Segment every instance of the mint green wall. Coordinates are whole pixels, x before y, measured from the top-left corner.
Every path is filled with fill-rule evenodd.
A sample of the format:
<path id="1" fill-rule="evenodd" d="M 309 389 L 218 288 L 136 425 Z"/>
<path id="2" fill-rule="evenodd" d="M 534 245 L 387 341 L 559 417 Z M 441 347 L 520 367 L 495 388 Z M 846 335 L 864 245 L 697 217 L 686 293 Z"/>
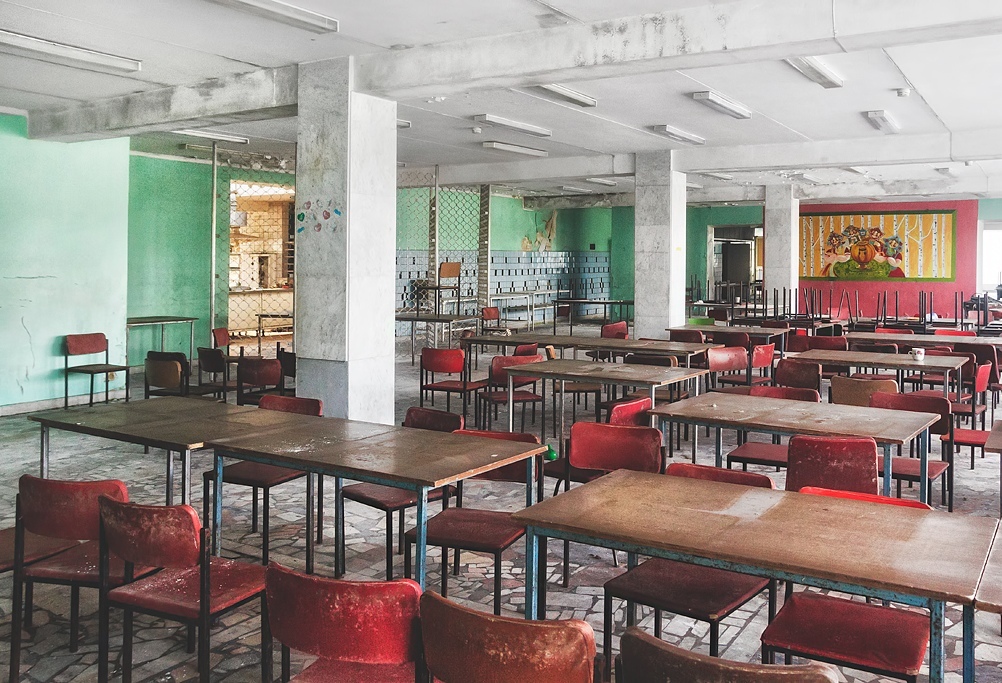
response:
<path id="1" fill-rule="evenodd" d="M 491 249 L 497 251 L 517 251 L 521 249 L 522 237 L 528 237 L 534 239 L 536 232 L 542 230 L 550 212 L 526 211 L 523 207 L 521 199 L 512 197 L 492 195 L 490 201 L 491 225 Z"/>
<path id="2" fill-rule="evenodd" d="M 995 221 L 1002 220 L 1002 199 L 983 199 L 978 201 L 978 220 Z"/>
<path id="3" fill-rule="evenodd" d="M 129 251 L 128 316 L 171 315 L 196 317 L 195 345 L 207 345 L 209 338 L 209 303 L 211 180 L 211 165 L 133 155 L 130 160 L 128 247 Z M 141 364 L 147 350 L 160 348 L 160 329 L 155 327 L 139 327 L 130 332 L 130 364 Z M 166 328 L 166 350 L 189 352 L 189 329 L 187 325 L 171 325 Z"/>
<path id="4" fill-rule="evenodd" d="M 590 244 L 595 244 L 595 251 L 606 252 L 610 250 L 613 221 L 611 208 L 590 208 L 586 209 L 557 209 L 557 230 L 552 251 L 590 251 Z M 534 240 L 537 232 L 542 231 L 552 211 L 531 211 L 523 209 L 521 199 L 502 196 L 491 196 L 491 249 L 498 251 L 520 251 L 523 237 Z"/>
<path id="5" fill-rule="evenodd" d="M 611 218 L 612 222 L 610 256 L 611 298 L 618 299 L 634 299 L 635 287 L 635 230 L 634 207 L 616 207 L 611 209 Z"/>
<path id="6" fill-rule="evenodd" d="M 763 223 L 763 206 L 715 206 L 711 207 L 687 207 L 686 272 L 686 287 L 694 277 L 705 285 L 707 277 L 707 228 L 711 226 L 742 225 L 755 225 Z"/>
<path id="7" fill-rule="evenodd" d="M 557 230 L 553 251 L 577 251 L 586 252 L 591 250 L 590 245 L 594 243 L 596 252 L 608 252 L 610 248 L 610 243 L 612 231 L 612 210 L 608 208 L 589 208 L 585 209 L 562 209 L 557 211 Z"/>
<path id="8" fill-rule="evenodd" d="M 104 332 L 109 338 L 112 363 L 124 360 L 127 277 L 129 146 L 127 138 L 69 144 L 27 140 L 25 118 L 0 114 L 0 211 L 0 226 L 4 247 L 0 251 L 0 345 L 5 351 L 0 357 L 0 406 L 63 397 L 63 335 L 70 333 Z M 87 392 L 88 379 L 81 377 L 71 379 L 71 395 Z M 121 377 L 112 386 L 122 387 Z"/>

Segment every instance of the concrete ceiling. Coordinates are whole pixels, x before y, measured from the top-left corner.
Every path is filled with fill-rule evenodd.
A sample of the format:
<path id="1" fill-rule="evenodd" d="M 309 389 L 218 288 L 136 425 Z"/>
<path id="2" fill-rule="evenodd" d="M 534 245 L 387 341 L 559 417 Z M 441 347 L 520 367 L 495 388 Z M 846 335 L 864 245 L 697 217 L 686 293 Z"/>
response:
<path id="1" fill-rule="evenodd" d="M 398 158 L 410 168 L 502 164 L 526 158 L 482 147 L 483 140 L 498 140 L 546 150 L 552 160 L 670 149 L 694 149 L 655 133 L 654 126 L 669 124 L 706 138 L 706 148 L 736 148 L 851 140 L 882 145 L 888 136 L 872 128 L 862 112 L 884 108 L 902 125 L 901 136 L 950 136 L 967 132 L 969 148 L 1000 149 L 1002 91 L 989 85 L 1002 69 L 1002 34 L 942 40 L 948 33 L 930 32 L 929 42 L 818 55 L 845 80 L 842 88 L 823 89 L 777 58 L 704 67 L 562 80 L 564 84 L 598 99 L 598 107 L 584 108 L 563 101 L 535 86 L 468 90 L 443 96 L 400 99 L 398 116 L 413 125 L 398 132 Z M 3 29 L 142 60 L 142 71 L 126 76 L 0 53 L 0 109 L 53 110 L 77 103 L 342 55 L 405 54 L 414 47 L 676 10 L 716 8 L 711 0 L 496 0 L 490 3 L 449 0 L 431 2 L 296 0 L 296 5 L 338 18 L 340 33 L 318 35 L 203 0 L 147 0 L 123 3 L 119 0 L 0 0 Z M 805 200 L 820 186 L 838 185 L 863 197 L 869 192 L 914 181 L 921 197 L 940 187 L 949 196 L 1002 196 L 1002 153 L 968 164 L 940 160 L 927 163 L 865 165 L 854 170 L 805 166 L 765 170 L 735 168 L 731 181 L 691 176 L 706 194 L 723 186 L 750 196 L 746 188 L 791 181 L 806 188 Z M 293 117 L 228 124 L 214 129 L 253 137 L 251 151 L 293 155 L 297 120 Z M 567 194 L 561 186 L 574 186 L 600 193 L 633 191 L 629 173 L 619 174 L 615 188 L 585 184 L 582 177 L 555 172 L 544 178 L 502 179 L 514 191 Z M 691 92 L 708 89 L 720 91 L 754 111 L 750 120 L 736 120 L 691 100 Z M 473 122 L 472 116 L 486 112 L 548 128 L 553 136 L 541 138 Z"/>

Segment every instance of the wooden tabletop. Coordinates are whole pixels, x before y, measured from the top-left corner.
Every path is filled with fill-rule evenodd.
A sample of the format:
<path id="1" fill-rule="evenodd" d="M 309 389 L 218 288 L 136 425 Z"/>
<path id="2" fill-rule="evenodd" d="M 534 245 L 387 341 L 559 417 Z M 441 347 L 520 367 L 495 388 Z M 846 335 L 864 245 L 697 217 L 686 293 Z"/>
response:
<path id="1" fill-rule="evenodd" d="M 971 605 L 998 525 L 993 519 L 721 483 L 621 470 L 515 513 L 514 520 L 524 524 L 655 549 L 666 550 L 872 588 Z"/>
<path id="2" fill-rule="evenodd" d="M 584 350 L 600 350 L 624 352 L 652 355 L 679 356 L 689 356 L 701 354 L 712 348 L 721 348 L 723 344 L 682 342 L 676 342 L 664 340 L 628 339 L 600 338 L 572 338 L 577 340 L 575 347 Z"/>
<path id="3" fill-rule="evenodd" d="M 140 317 L 129 317 L 126 321 L 126 326 L 136 326 L 156 324 L 164 324 L 188 322 L 193 322 L 199 320 L 199 318 L 178 316 L 144 316 Z"/>
<path id="4" fill-rule="evenodd" d="M 557 348 L 571 348 L 577 345 L 583 338 L 567 335 L 557 335 L 528 332 L 521 332 L 509 336 L 485 334 L 477 335 L 460 339 L 460 343 L 464 345 L 481 344 L 511 346 L 537 343 L 540 348 L 551 345 Z"/>
<path id="5" fill-rule="evenodd" d="M 206 444 L 216 449 L 219 454 L 237 457 L 250 456 L 276 464 L 349 478 L 368 480 L 373 478 L 415 487 L 440 487 L 545 452 L 546 446 L 472 436 L 335 419 L 314 420 L 310 424 L 253 435 L 212 440 Z"/>
<path id="6" fill-rule="evenodd" d="M 850 332 L 845 336 L 851 341 L 863 341 L 875 343 L 887 343 L 906 344 L 913 347 L 917 346 L 926 347 L 957 344 L 964 344 L 994 346 L 1002 347 L 1002 337 L 968 337 L 949 335 L 905 334 Z"/>
<path id="7" fill-rule="evenodd" d="M 421 313 L 413 312 L 395 313 L 395 320 L 398 322 L 421 322 L 444 323 L 451 323 L 465 321 L 474 321 L 479 320 L 479 316 L 465 315 L 437 314 L 430 312 Z"/>
<path id="8" fill-rule="evenodd" d="M 543 362 L 516 366 L 509 368 L 510 372 L 518 376 L 537 377 L 543 379 L 588 380 L 609 384 L 618 384 L 652 386 L 666 386 L 704 375 L 708 370 L 695 368 L 674 368 L 633 364 L 608 363 L 572 360 L 552 360 Z"/>
<path id="9" fill-rule="evenodd" d="M 762 397 L 755 397 L 717 392 L 709 393 L 670 404 L 659 404 L 650 413 L 658 417 L 696 424 L 738 429 L 769 431 L 773 433 L 830 436 L 870 437 L 882 444 L 906 444 L 941 418 L 936 414 L 822 403 L 812 403 Z"/>
<path id="10" fill-rule="evenodd" d="M 990 552 L 982 578 L 976 593 L 975 605 L 977 609 L 994 613 L 1002 613 L 1002 539 L 997 532 L 996 537 Z"/>
<path id="11" fill-rule="evenodd" d="M 985 452 L 994 453 L 1002 453 L 1002 419 L 994 422 L 990 435 L 984 449 Z"/>
<path id="12" fill-rule="evenodd" d="M 951 372 L 957 370 L 966 362 L 965 358 L 957 356 L 935 356 L 927 355 L 921 360 L 916 360 L 909 354 L 898 354 L 814 349 L 797 354 L 797 360 L 813 361 L 821 363 L 845 365 L 858 367 L 904 369 L 926 372 Z"/>
<path id="13" fill-rule="evenodd" d="M 782 336 L 790 333 L 791 328 L 773 328 L 754 326 L 704 325 L 700 324 L 688 324 L 671 328 L 667 328 L 667 332 L 676 331 L 688 330 L 712 333 L 717 332 L 742 332 L 754 337 L 767 337 Z"/>

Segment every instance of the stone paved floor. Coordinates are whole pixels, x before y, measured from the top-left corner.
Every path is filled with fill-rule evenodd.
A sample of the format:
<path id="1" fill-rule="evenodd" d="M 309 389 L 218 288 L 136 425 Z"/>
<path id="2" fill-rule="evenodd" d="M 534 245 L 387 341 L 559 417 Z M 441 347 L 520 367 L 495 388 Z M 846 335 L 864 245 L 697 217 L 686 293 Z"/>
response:
<path id="1" fill-rule="evenodd" d="M 81 645 L 77 654 L 67 651 L 69 590 L 41 585 L 35 589 L 35 632 L 27 635 L 22 656 L 22 681 L 59 683 L 96 680 L 97 618 L 96 591 L 84 590 L 81 596 Z M 163 452 L 144 455 L 141 447 L 62 432 L 52 432 L 51 473 L 55 478 L 124 478 L 134 501 L 159 503 L 163 500 Z M 558 586 L 560 549 L 551 543 L 548 618 L 583 618 L 593 625 L 599 645 L 602 637 L 602 583 L 623 570 L 614 566 L 609 550 L 572 545 L 570 589 Z M 185 651 L 184 631 L 155 617 L 136 616 L 135 680 L 164 682 L 196 680 L 195 657 Z M 259 681 L 259 611 L 250 605 L 224 618 L 212 634 L 213 681 Z M 12 525 L 17 476 L 37 470 L 38 428 L 19 415 L 0 419 L 0 524 Z M 384 519 L 379 512 L 347 501 L 347 577 L 354 579 L 380 579 L 383 575 Z M 272 492 L 272 559 L 295 568 L 304 568 L 304 484 L 300 481 L 280 486 Z M 723 622 L 720 633 L 721 657 L 744 661 L 759 661 L 759 635 L 767 622 L 765 598 L 756 598 Z M 956 514 L 997 515 L 999 457 L 989 455 L 974 471 L 961 467 L 957 473 Z M 224 554 L 255 562 L 260 552 L 260 536 L 250 532 L 250 492 L 229 487 L 224 513 Z M 491 611 L 493 584 L 492 558 L 475 553 L 463 553 L 460 576 L 450 577 L 449 597 Z M 985 683 L 1002 681 L 1002 639 L 998 615 L 977 614 L 977 681 Z M 516 485 L 471 482 L 467 487 L 467 505 L 515 511 L 523 504 L 524 489 Z M 504 614 L 517 616 L 523 608 L 523 544 L 517 543 L 503 558 Z M 708 626 L 690 619 L 666 617 L 664 639 L 687 648 L 708 652 Z M 409 363 L 409 347 L 398 348 L 397 397 L 398 421 L 407 407 L 417 404 L 417 372 Z M 947 681 L 961 681 L 961 611 L 947 608 Z M 0 660 L 9 657 L 11 579 L 9 574 L 0 577 Z M 318 572 L 329 573 L 333 562 L 333 529 L 329 527 L 317 558 Z M 439 550 L 430 548 L 429 589 L 439 590 Z M 193 458 L 193 473 L 209 468 L 210 455 L 198 452 Z M 112 616 L 112 652 L 121 644 L 121 620 Z M 700 462 L 712 462 L 711 439 L 701 439 Z M 862 672 L 844 671 L 845 681 L 883 680 Z M 653 620 L 649 611 L 641 610 L 641 626 L 651 631 Z M 616 613 L 615 649 L 624 618 L 622 606 Z M 309 659 L 294 655 L 293 672 L 300 670 Z M 196 486 L 192 500 L 200 511 L 201 493 Z M 395 573 L 402 574 L 402 556 L 396 555 Z M 782 487 L 784 475 L 766 471 Z M 733 444 L 734 434 L 725 434 L 725 444 Z M 333 496 L 327 499 L 327 510 L 333 510 Z"/>

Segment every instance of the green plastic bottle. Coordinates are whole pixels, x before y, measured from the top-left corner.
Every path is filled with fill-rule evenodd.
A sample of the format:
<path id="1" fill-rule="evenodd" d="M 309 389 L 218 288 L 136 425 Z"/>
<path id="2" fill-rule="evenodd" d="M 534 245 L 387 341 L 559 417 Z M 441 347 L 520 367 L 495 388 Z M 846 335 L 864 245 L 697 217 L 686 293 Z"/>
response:
<path id="1" fill-rule="evenodd" d="M 559 458 L 558 454 L 551 445 L 547 444 L 547 451 L 544 455 L 544 459 L 547 461 L 553 461 Z"/>

